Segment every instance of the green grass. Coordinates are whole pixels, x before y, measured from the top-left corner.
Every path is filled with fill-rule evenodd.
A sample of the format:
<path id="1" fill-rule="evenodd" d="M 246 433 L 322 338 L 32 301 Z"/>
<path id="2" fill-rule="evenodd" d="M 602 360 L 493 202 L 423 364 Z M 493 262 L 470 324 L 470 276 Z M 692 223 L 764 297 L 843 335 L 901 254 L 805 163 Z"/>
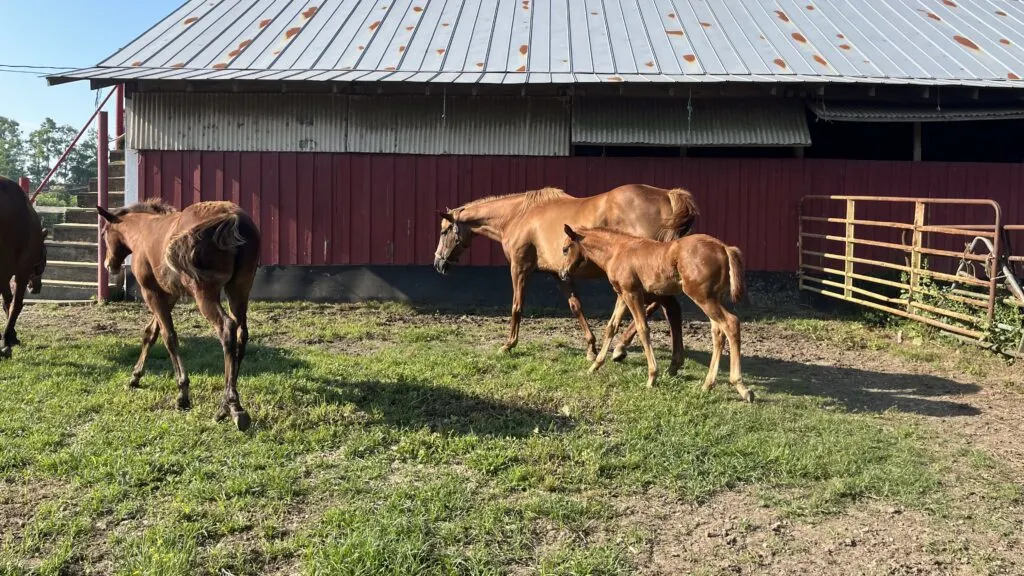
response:
<path id="1" fill-rule="evenodd" d="M 194 409 L 184 414 L 173 409 L 175 390 L 165 350 L 155 346 L 141 390 L 125 389 L 145 318 L 135 305 L 95 308 L 33 308 L 18 329 L 26 344 L 0 366 L 0 574 L 114 573 L 119 574 L 496 574 L 516 571 L 545 574 L 623 574 L 633 572 L 647 532 L 618 513 L 623 498 L 665 492 L 684 502 L 700 502 L 721 491 L 751 487 L 769 504 L 793 515 L 833 514 L 866 497 L 922 508 L 942 498 L 934 460 L 924 433 L 910 418 L 826 409 L 823 397 L 767 391 L 768 375 L 751 375 L 747 380 L 762 402 L 746 406 L 725 381 L 710 394 L 701 394 L 698 383 L 707 367 L 688 360 L 683 377 L 661 379 L 658 389 L 647 390 L 639 354 L 590 378 L 575 336 L 541 336 L 542 330 L 572 330 L 569 319 L 528 320 L 519 349 L 508 355 L 498 354 L 505 318 L 460 324 L 460 316 L 424 317 L 403 306 L 256 305 L 251 318 L 252 339 L 240 382 L 241 399 L 255 420 L 245 435 L 212 419 L 223 386 L 221 349 L 193 308 L 183 308 L 177 316 L 186 367 L 191 373 Z M 1021 493 L 1005 486 L 1000 497 L 1019 500 Z"/>

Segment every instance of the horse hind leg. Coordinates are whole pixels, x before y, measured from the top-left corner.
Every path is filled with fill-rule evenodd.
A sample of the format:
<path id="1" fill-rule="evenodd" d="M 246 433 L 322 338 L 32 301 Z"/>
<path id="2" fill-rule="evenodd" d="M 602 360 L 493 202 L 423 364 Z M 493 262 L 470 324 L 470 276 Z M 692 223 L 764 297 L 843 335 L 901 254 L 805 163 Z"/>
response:
<path id="1" fill-rule="evenodd" d="M 681 307 L 677 299 L 673 296 L 668 296 L 660 298 L 663 311 L 669 324 L 672 350 L 672 357 L 670 365 L 667 372 L 669 376 L 675 376 L 683 366 L 685 361 L 682 337 L 682 312 Z"/>
<path id="2" fill-rule="evenodd" d="M 754 393 L 746 387 L 742 381 L 741 360 L 741 337 L 740 323 L 738 318 L 725 309 L 720 300 L 714 299 L 708 299 L 697 303 L 708 316 L 712 324 L 712 333 L 714 348 L 708 376 L 703 389 L 708 390 L 713 386 L 721 355 L 722 341 L 722 333 L 728 339 L 730 348 L 729 354 L 730 360 L 730 380 L 739 395 L 747 402 L 754 402 Z"/>
<path id="3" fill-rule="evenodd" d="M 11 347 L 16 344 L 15 331 L 15 325 L 23 307 L 25 293 L 27 286 L 27 279 L 17 278 L 12 301 L 8 310 L 8 315 L 6 325 L 3 333 L 0 337 L 0 357 L 10 358 L 11 354 Z"/>
<path id="4" fill-rule="evenodd" d="M 5 283 L 0 282 L 0 294 L 2 294 L 3 309 L 6 318 L 9 318 L 13 310 L 12 304 L 14 299 L 11 291 L 9 282 Z M 10 337 L 6 345 L 10 347 L 16 346 L 20 344 L 16 331 L 12 326 Z M 4 344 L 4 342 L 0 342 L 0 344 Z"/>
<path id="5" fill-rule="evenodd" d="M 239 364 L 238 331 L 238 324 L 222 307 L 219 296 L 221 291 L 219 287 L 215 289 L 207 289 L 196 294 L 197 304 L 201 312 L 213 326 L 221 343 L 224 354 L 225 386 L 223 399 L 215 418 L 220 422 L 230 414 L 239 431 L 246 431 L 252 423 L 248 414 L 241 405 L 237 390 L 237 380 Z"/>

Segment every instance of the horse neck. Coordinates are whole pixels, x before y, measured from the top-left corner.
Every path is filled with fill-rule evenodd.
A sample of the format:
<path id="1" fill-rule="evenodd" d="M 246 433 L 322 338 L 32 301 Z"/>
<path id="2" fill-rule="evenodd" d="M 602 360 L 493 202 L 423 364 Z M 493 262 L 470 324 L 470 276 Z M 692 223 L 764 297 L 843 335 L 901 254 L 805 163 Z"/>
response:
<path id="1" fill-rule="evenodd" d="M 121 222 L 117 228 L 120 233 L 126 246 L 134 253 L 138 252 L 142 248 L 145 238 L 149 237 L 153 237 L 155 232 L 153 226 L 159 218 L 155 215 L 146 213 L 129 213 L 121 217 Z"/>
<path id="2" fill-rule="evenodd" d="M 520 209 L 523 199 L 518 196 L 509 196 L 487 200 L 464 207 L 459 214 L 459 219 L 469 223 L 473 232 L 485 236 L 494 241 L 501 242 L 508 222 Z"/>
<path id="3" fill-rule="evenodd" d="M 591 231 L 585 235 L 581 242 L 584 256 L 603 270 L 614 254 L 616 245 L 613 237 L 604 233 Z"/>

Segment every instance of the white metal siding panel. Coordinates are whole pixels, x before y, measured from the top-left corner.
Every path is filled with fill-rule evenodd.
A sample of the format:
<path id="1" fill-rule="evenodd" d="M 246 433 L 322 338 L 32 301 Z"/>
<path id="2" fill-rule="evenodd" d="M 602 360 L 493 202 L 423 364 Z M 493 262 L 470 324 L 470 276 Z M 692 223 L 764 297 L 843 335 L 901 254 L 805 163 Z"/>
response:
<path id="1" fill-rule="evenodd" d="M 347 98 L 343 96 L 318 95 L 242 94 L 210 94 L 143 93 L 134 95 L 128 130 L 129 146 L 136 149 L 226 151 L 344 151 L 347 114 Z"/>
<path id="2" fill-rule="evenodd" d="M 142 93 L 134 95 L 128 121 L 129 146 L 134 149 L 217 151 L 348 152 L 422 154 L 470 154 L 563 156 L 569 154 L 569 121 L 567 105 L 559 99 L 407 97 L 275 94 Z"/>
<path id="3" fill-rule="evenodd" d="M 797 101 L 764 102 L 760 101 L 693 101 L 692 116 L 687 109 L 687 100 L 667 99 L 641 101 L 619 99 L 576 99 L 572 112 L 572 142 L 578 144 L 621 145 L 704 146 L 806 146 L 811 144 L 803 103 Z"/>

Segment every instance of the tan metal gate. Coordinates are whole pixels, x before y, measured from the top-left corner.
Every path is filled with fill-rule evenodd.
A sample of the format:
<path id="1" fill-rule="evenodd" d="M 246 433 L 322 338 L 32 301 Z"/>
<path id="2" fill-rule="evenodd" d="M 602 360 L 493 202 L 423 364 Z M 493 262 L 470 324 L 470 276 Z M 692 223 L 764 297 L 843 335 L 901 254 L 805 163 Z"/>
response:
<path id="1" fill-rule="evenodd" d="M 1000 206 L 993 200 L 851 196 L 805 196 L 800 203 L 799 230 L 799 288 L 915 320 L 977 342 L 994 346 L 1018 355 L 1024 342 L 1019 320 L 1024 300 L 1013 266 L 1024 258 L 1008 254 L 1003 245 L 1009 233 L 1024 231 L 1024 226 L 1004 226 Z M 933 223 L 928 214 L 939 205 L 955 219 L 969 210 L 987 213 L 982 222 Z M 899 241 L 877 239 L 895 231 L 901 235 Z M 934 247 L 955 245 L 964 240 L 964 249 L 960 251 Z M 887 213 L 887 217 L 866 217 L 870 214 Z M 902 211 L 904 218 L 891 216 Z"/>

